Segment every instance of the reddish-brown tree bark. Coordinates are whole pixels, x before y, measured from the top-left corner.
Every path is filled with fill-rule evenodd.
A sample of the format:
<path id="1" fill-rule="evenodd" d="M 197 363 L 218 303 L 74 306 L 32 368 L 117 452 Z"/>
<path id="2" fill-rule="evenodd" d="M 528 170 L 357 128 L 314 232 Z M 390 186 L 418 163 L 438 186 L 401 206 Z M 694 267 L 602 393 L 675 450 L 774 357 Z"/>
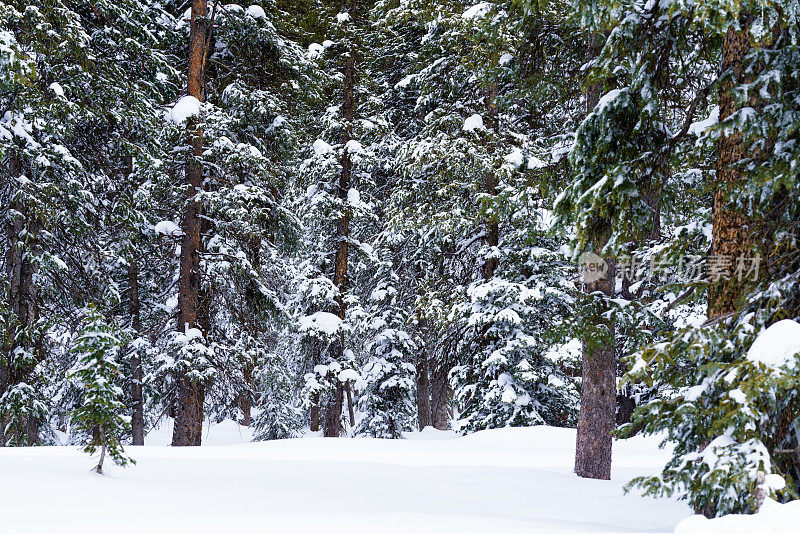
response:
<path id="1" fill-rule="evenodd" d="M 189 186 L 187 202 L 182 221 L 183 238 L 181 245 L 179 280 L 179 328 L 184 331 L 199 327 L 198 316 L 200 305 L 200 255 L 202 248 L 201 232 L 202 228 L 201 215 L 202 206 L 197 194 L 203 190 L 202 168 L 198 161 L 203 152 L 203 139 L 201 130 L 197 127 L 190 138 L 194 156 L 186 165 L 186 179 Z M 177 386 L 177 399 L 172 446 L 201 445 L 204 393 L 202 385 L 180 376 Z M 207 0 L 192 0 L 188 78 L 188 93 L 200 101 L 204 101 L 204 65 L 207 46 Z"/>
<path id="2" fill-rule="evenodd" d="M 487 118 L 487 127 L 496 134 L 499 133 L 499 120 L 497 102 L 498 88 L 496 83 L 492 83 L 488 88 L 486 94 Z M 495 208 L 492 208 L 492 212 L 486 221 L 486 235 L 484 241 L 487 246 L 496 248 L 499 244 L 499 218 Z M 499 183 L 498 174 L 490 170 L 485 176 L 485 181 L 484 185 L 485 191 L 488 195 L 496 196 Z M 483 278 L 487 280 L 493 277 L 500 261 L 496 257 L 486 258 L 482 270 Z"/>
<path id="3" fill-rule="evenodd" d="M 346 145 L 352 138 L 353 131 L 352 126 L 355 108 L 355 45 L 351 43 L 344 59 L 342 97 L 341 109 L 343 122 L 341 141 L 345 147 L 340 161 L 341 169 L 337 191 L 337 197 L 346 205 L 352 180 L 352 160 Z M 346 314 L 346 303 L 344 297 L 347 287 L 348 258 L 351 214 L 349 208 L 345 207 L 337 222 L 337 248 L 335 257 L 333 281 L 338 290 L 336 314 L 344 321 Z M 335 378 L 335 390 L 327 402 L 323 428 L 325 437 L 336 437 L 342 434 L 341 414 L 344 397 L 344 385 Z M 345 346 L 343 333 L 339 340 L 332 345 L 332 359 L 343 363 Z M 352 18 L 355 14 L 353 7 L 354 2 L 350 1 L 348 10 Z M 347 395 L 350 403 L 351 396 Z"/>
<path id="4" fill-rule="evenodd" d="M 714 198 L 711 257 L 731 258 L 731 268 L 724 277 L 710 280 L 707 316 L 711 319 L 732 313 L 737 309 L 742 297 L 752 282 L 738 279 L 732 272 L 739 258 L 749 258 L 755 255 L 753 224 L 745 213 L 730 206 L 724 188 L 739 184 L 743 177 L 742 170 L 735 165 L 743 158 L 744 146 L 741 131 L 720 136 L 717 147 L 716 183 L 717 187 Z M 720 85 L 720 122 L 737 111 L 734 90 L 737 85 L 744 82 L 743 61 L 749 47 L 749 27 L 743 15 L 740 29 L 728 28 L 723 40 L 721 63 L 721 72 L 730 74 Z"/>

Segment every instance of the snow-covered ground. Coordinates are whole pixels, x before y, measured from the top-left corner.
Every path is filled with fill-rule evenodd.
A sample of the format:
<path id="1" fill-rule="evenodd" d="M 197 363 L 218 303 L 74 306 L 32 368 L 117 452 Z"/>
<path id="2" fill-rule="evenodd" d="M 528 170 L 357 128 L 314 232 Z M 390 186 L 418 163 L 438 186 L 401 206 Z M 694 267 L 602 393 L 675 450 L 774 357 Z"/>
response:
<path id="1" fill-rule="evenodd" d="M 261 532 L 401 532 L 405 534 L 442 533 L 639 533 L 672 532 L 677 523 L 692 513 L 684 504 L 623 494 L 622 485 L 636 475 L 655 472 L 667 458 L 652 438 L 639 438 L 615 443 L 612 481 L 581 480 L 572 473 L 575 430 L 541 427 L 491 430 L 464 437 L 432 430 L 411 434 L 404 440 L 306 438 L 249 444 L 249 430 L 229 421 L 205 430 L 203 448 L 169 448 L 170 428 L 166 426 L 148 435 L 148 446 L 127 448 L 138 464 L 126 469 L 109 466 L 104 477 L 89 471 L 93 460 L 73 447 L 0 448 L 0 531 L 4 533 L 187 532 L 200 533 Z"/>

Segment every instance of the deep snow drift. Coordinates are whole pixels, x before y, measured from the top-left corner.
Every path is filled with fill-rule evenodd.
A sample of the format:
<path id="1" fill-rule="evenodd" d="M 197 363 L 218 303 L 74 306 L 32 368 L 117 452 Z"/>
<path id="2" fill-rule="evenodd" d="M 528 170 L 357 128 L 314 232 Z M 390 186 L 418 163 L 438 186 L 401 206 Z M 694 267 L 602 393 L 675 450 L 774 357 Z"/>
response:
<path id="1" fill-rule="evenodd" d="M 138 464 L 125 470 L 110 465 L 104 477 L 90 472 L 92 460 L 72 447 L 0 448 L 0 530 L 4 533 L 184 532 L 223 533 L 243 531 L 266 532 L 386 532 L 420 533 L 478 532 L 482 533 L 671 532 L 677 523 L 692 513 L 683 503 L 622 495 L 622 485 L 633 476 L 656 471 L 667 458 L 652 439 L 639 438 L 615 443 L 613 481 L 580 480 L 572 472 L 575 430 L 541 427 L 493 430 L 457 438 L 451 433 L 432 430 L 411 434 L 404 440 L 306 438 L 248 444 L 249 430 L 228 422 L 203 432 L 207 445 L 199 448 L 167 448 L 170 430 L 167 426 L 147 436 L 148 446 L 127 448 Z"/>

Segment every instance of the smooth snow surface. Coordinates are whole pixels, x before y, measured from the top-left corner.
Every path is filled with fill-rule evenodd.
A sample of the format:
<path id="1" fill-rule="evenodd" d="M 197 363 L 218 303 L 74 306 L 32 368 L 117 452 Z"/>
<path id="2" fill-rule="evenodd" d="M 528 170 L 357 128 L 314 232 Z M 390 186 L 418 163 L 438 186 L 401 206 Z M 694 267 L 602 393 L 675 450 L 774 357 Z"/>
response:
<path id="1" fill-rule="evenodd" d="M 800 324 L 794 321 L 786 319 L 777 322 L 758 335 L 748 352 L 747 359 L 758 363 L 763 363 L 770 367 L 777 368 L 786 365 L 793 369 L 797 362 L 795 357 L 800 351 Z"/>
<path id="2" fill-rule="evenodd" d="M 780 504 L 773 500 L 767 498 L 758 514 L 750 515 L 738 515 L 734 514 L 710 520 L 700 514 L 688 518 L 678 524 L 675 530 L 675 534 L 795 534 L 800 528 L 800 501 L 795 501 L 784 504 Z"/>
<path id="3" fill-rule="evenodd" d="M 615 443 L 612 481 L 583 480 L 572 474 L 575 430 L 544 427 L 491 430 L 464 437 L 429 429 L 407 435 L 407 440 L 345 439 L 310 437 L 269 442 L 232 444 L 249 440 L 250 432 L 229 421 L 204 430 L 202 447 L 173 448 L 164 446 L 172 435 L 168 423 L 146 437 L 146 447 L 127 447 L 138 464 L 125 469 L 110 465 L 104 477 L 90 472 L 93 460 L 73 447 L 0 448 L 0 533 L 152 533 L 183 532 L 220 534 L 233 532 L 350 533 L 532 533 L 539 534 L 672 532 L 674 526 L 692 513 L 685 505 L 669 500 L 646 499 L 622 493 L 622 485 L 635 475 L 656 472 L 668 456 L 656 446 L 657 440 L 640 438 Z"/>

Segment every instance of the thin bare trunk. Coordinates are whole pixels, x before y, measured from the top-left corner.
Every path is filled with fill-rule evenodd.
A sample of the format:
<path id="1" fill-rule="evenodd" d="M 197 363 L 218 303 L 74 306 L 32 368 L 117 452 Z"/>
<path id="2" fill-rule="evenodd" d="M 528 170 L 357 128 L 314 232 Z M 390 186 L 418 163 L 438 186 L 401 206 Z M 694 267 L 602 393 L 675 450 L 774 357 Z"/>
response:
<path id="1" fill-rule="evenodd" d="M 96 467 L 96 471 L 99 475 L 103 473 L 103 467 L 104 461 L 106 454 L 106 448 L 105 438 L 102 425 L 98 429 L 98 433 L 102 440 L 101 453 L 98 464 Z"/>
<path id="2" fill-rule="evenodd" d="M 132 373 L 131 388 L 132 417 L 131 421 L 133 445 L 144 445 L 144 413 L 142 383 L 143 376 L 141 359 L 135 350 L 131 358 Z M 137 333 L 141 332 L 140 304 L 138 276 L 139 270 L 136 258 L 131 258 L 128 268 L 129 288 L 129 313 L 131 317 L 131 326 Z"/>
<path id="3" fill-rule="evenodd" d="M 355 426 L 355 419 L 353 402 L 352 389 L 349 381 L 345 386 L 346 395 L 348 406 L 349 423 L 351 428 Z"/>
<path id="4" fill-rule="evenodd" d="M 497 102 L 498 87 L 496 83 L 492 83 L 489 87 L 486 94 L 487 116 L 487 125 L 495 134 L 499 133 L 499 122 Z M 487 246 L 496 248 L 499 244 L 499 219 L 496 210 L 492 208 L 492 212 L 486 221 L 486 235 L 484 241 Z M 486 174 L 484 187 L 487 194 L 496 196 L 499 184 L 498 175 L 496 172 L 490 171 Z M 483 278 L 487 280 L 493 277 L 500 261 L 496 257 L 486 258 L 483 267 Z"/>
<path id="5" fill-rule="evenodd" d="M 431 399 L 431 391 L 429 375 L 427 350 L 424 348 L 420 350 L 416 363 L 417 373 L 416 379 L 417 383 L 417 401 L 419 429 L 422 430 L 428 426 L 432 426 Z"/>
<path id="6" fill-rule="evenodd" d="M 252 422 L 252 417 L 251 413 L 252 405 L 252 401 L 249 393 L 243 393 L 239 395 L 239 406 L 242 413 L 242 419 L 241 424 L 244 426 L 250 426 Z M 252 384 L 252 368 L 246 367 L 243 373 L 243 377 L 246 384 L 248 384 L 248 388 L 250 388 Z"/>

